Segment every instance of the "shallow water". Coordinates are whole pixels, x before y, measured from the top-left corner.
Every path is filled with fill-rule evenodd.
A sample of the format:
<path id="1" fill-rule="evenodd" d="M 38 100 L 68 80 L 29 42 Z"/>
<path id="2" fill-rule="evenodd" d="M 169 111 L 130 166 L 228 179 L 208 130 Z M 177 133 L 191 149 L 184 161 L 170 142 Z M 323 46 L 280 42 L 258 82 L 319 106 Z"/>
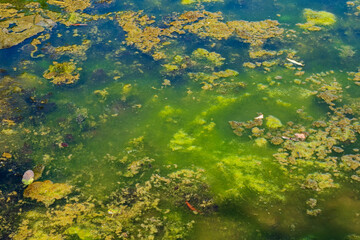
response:
<path id="1" fill-rule="evenodd" d="M 360 162 L 358 135 L 360 131 L 358 119 L 360 112 L 357 76 L 359 57 L 359 17 L 356 8 L 360 2 L 320 1 L 225 0 L 221 2 L 197 2 L 186 5 L 179 0 L 139 1 L 115 1 L 93 1 L 88 8 L 73 11 L 57 6 L 60 1 L 42 3 L 41 17 L 53 19 L 57 24 L 9 48 L 0 50 L 1 90 L 3 100 L 1 135 L 0 202 L 3 207 L 0 217 L 0 238 L 8 239 L 360 239 L 360 202 L 359 198 Z M 191 32 L 189 21 L 170 34 L 144 32 L 147 26 L 170 32 L 169 23 L 181 20 L 180 15 L 187 11 L 222 12 L 222 18 L 201 17 L 193 23 L 204 21 L 200 31 Z M 227 30 L 220 23 L 243 20 L 253 22 L 268 19 L 277 20 L 283 32 L 269 36 L 260 35 L 271 31 L 263 24 L 254 32 L 251 26 L 244 30 L 237 29 L 228 37 L 219 36 Z M 52 66 L 63 62 L 76 65 L 79 79 L 73 84 L 56 84 L 46 77 Z M 314 31 L 302 28 L 297 23 L 305 24 L 304 9 L 333 13 L 337 21 L 331 25 L 309 24 L 321 28 Z M 45 166 L 42 176 L 27 187 L 21 183 L 22 173 L 40 164 Z M 56 192 L 38 187 L 46 180 L 61 184 Z M 268 51 L 265 55 L 251 58 L 249 54 L 258 50 Z M 135 23 L 141 33 L 128 30 L 127 26 Z M 227 69 L 236 71 L 232 76 L 219 76 Z M 33 13 L 20 0 L 16 7 Z M 131 11 L 139 14 L 121 21 Z M 148 51 L 143 47 L 160 40 Z M 71 193 L 62 192 L 67 186 L 72 186 Z M 163 59 L 156 59 L 155 53 L 163 53 Z M 274 127 L 270 122 L 279 120 L 280 125 Z M 246 62 L 252 62 L 255 68 L 246 67 Z M 49 11 L 60 13 L 54 19 Z M 34 39 L 40 40 L 35 52 Z M 231 121 L 235 121 L 239 128 L 232 128 Z M 55 50 L 72 45 L 70 50 Z M 260 39 L 263 43 L 253 44 Z"/>

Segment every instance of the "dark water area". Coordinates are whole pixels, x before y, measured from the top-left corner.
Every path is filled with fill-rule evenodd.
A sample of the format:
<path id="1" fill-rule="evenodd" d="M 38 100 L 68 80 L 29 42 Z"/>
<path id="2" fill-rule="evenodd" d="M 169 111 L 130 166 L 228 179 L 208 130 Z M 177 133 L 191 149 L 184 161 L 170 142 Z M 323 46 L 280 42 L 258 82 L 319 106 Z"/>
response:
<path id="1" fill-rule="evenodd" d="M 355 1 L 193 0 L 92 1 L 88 0 L 0 1 L 0 239 L 215 239 L 292 239 L 296 240 L 329 239 L 360 240 L 360 146 L 358 141 L 360 130 L 360 100 L 359 43 L 360 1 Z"/>

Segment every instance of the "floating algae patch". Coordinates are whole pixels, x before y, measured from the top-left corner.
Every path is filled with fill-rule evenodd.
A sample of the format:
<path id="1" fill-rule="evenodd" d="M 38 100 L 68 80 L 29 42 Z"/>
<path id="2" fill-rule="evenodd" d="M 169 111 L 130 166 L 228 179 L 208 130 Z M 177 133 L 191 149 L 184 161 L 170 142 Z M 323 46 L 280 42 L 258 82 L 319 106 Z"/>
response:
<path id="1" fill-rule="evenodd" d="M 306 29 L 310 31 L 318 31 L 322 29 L 321 25 L 322 26 L 330 26 L 336 23 L 336 19 L 335 15 L 329 12 L 323 11 L 315 11 L 311 9 L 304 9 L 303 14 L 307 22 L 303 24 L 296 24 L 299 26 L 304 29 Z"/>
<path id="2" fill-rule="evenodd" d="M 62 62 L 64 63 L 53 62 L 53 66 L 52 64 L 47 71 L 43 74 L 44 78 L 49 79 L 53 79 L 50 81 L 56 85 L 63 85 L 72 84 L 76 83 L 80 76 L 78 72 L 82 68 L 76 68 L 76 63 L 72 62 Z"/>

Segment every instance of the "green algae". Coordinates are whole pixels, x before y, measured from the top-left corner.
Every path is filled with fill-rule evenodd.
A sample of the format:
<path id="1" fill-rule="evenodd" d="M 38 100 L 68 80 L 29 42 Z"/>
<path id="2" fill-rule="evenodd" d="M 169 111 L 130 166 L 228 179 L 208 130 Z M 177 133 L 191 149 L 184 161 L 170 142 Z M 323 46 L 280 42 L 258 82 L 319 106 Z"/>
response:
<path id="1" fill-rule="evenodd" d="M 178 150 L 185 151 L 192 151 L 197 149 L 199 148 L 194 145 L 193 144 L 195 140 L 196 139 L 190 136 L 189 135 L 189 134 L 182 130 L 179 130 L 178 132 L 174 134 L 173 139 L 170 140 L 169 146 L 172 151 L 180 151 Z"/>
<path id="2" fill-rule="evenodd" d="M 255 194 L 260 198 L 255 201 L 263 202 L 270 201 L 275 199 L 284 200 L 284 197 L 282 187 L 278 185 L 278 183 L 269 181 L 271 177 L 266 175 L 271 175 L 272 173 L 267 172 L 267 165 L 272 163 L 271 159 L 261 158 L 256 156 L 249 155 L 245 156 L 230 156 L 223 159 L 216 165 L 226 177 L 228 182 L 232 182 L 232 186 L 224 191 L 222 198 L 236 201 L 236 200 L 244 198 L 252 198 Z"/>

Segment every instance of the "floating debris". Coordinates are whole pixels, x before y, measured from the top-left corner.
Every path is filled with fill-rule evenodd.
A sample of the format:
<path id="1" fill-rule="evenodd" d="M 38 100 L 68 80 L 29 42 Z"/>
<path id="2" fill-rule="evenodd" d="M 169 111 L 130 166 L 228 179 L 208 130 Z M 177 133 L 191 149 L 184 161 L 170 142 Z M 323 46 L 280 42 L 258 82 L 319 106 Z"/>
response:
<path id="1" fill-rule="evenodd" d="M 300 66 L 304 66 L 304 64 L 292 59 L 288 58 L 285 59 L 292 63 Z"/>

